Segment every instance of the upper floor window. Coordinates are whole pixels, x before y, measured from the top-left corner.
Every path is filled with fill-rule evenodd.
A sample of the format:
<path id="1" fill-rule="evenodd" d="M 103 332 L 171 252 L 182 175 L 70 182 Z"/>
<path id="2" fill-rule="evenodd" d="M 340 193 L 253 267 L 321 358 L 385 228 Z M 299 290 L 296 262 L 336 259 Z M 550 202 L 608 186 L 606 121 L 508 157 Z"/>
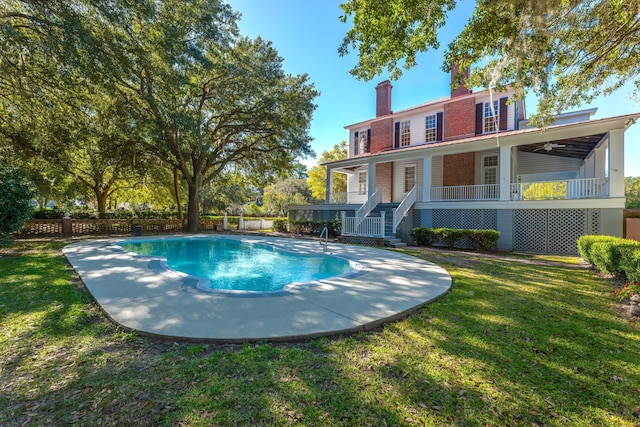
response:
<path id="1" fill-rule="evenodd" d="M 370 149 L 370 129 L 365 130 L 357 131 L 354 134 L 354 153 L 357 154 L 369 153 Z"/>
<path id="2" fill-rule="evenodd" d="M 411 141 L 410 122 L 411 121 L 404 121 L 400 122 L 400 146 L 406 146 L 410 145 Z"/>
<path id="3" fill-rule="evenodd" d="M 503 97 L 498 100 L 490 102 L 481 102 L 476 104 L 476 110 L 475 133 L 477 135 L 485 133 L 490 133 L 508 130 L 508 97 Z"/>
<path id="4" fill-rule="evenodd" d="M 496 101 L 484 103 L 484 112 L 483 131 L 484 133 L 495 132 L 498 128 L 498 118 L 499 112 L 497 99 Z"/>
<path id="5" fill-rule="evenodd" d="M 425 123 L 425 142 L 432 142 L 437 141 L 437 115 L 433 114 L 435 115 L 426 116 Z"/>

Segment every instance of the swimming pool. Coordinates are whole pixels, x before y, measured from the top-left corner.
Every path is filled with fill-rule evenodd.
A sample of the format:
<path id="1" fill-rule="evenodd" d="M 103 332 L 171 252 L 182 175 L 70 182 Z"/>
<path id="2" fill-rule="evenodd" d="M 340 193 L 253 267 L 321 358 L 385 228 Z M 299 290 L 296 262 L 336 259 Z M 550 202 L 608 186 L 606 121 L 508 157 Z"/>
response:
<path id="1" fill-rule="evenodd" d="M 358 265 L 347 260 L 320 252 L 316 255 L 293 253 L 263 243 L 250 243 L 222 237 L 208 237 L 204 238 L 182 238 L 128 241 L 119 243 L 122 248 L 138 255 L 160 257 L 164 259 L 168 268 L 199 278 L 197 288 L 206 291 L 276 292 L 285 290 L 299 283 L 306 283 L 351 273 L 358 269 Z"/>
<path id="2" fill-rule="evenodd" d="M 370 330 L 390 321 L 402 318 L 448 292 L 453 281 L 445 270 L 427 261 L 400 252 L 362 246 L 328 243 L 328 254 L 360 265 L 359 271 L 296 286 L 280 292 L 204 292 L 195 288 L 195 279 L 183 273 L 158 268 L 159 258 L 140 256 L 125 250 L 118 244 L 134 241 L 182 238 L 195 239 L 219 236 L 202 234 L 125 238 L 92 239 L 75 242 L 63 248 L 63 253 L 108 318 L 127 330 L 133 330 L 144 335 L 177 340 L 243 343 L 250 341 L 286 341 Z M 292 239 L 258 235 L 225 235 L 219 237 L 255 244 L 262 244 L 286 251 L 309 255 L 321 254 L 322 250 L 317 240 Z"/>

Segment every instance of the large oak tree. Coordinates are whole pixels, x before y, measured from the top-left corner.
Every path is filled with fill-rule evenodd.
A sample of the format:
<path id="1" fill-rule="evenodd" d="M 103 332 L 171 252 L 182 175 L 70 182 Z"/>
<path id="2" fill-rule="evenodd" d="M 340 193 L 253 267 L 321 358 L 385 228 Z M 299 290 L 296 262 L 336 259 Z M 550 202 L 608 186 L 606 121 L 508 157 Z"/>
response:
<path id="1" fill-rule="evenodd" d="M 640 87 L 640 1 L 634 0 L 477 0 L 472 16 L 460 34 L 449 44 L 445 54 L 443 69 L 448 72 L 458 66 L 463 68 L 475 64 L 469 85 L 496 89 L 511 83 L 522 95 L 530 88 L 539 99 L 538 114 L 531 119 L 541 125 L 547 124 L 554 114 L 589 101 L 596 96 L 609 93 L 630 81 Z M 351 21 L 353 25 L 348 31 L 338 51 L 344 55 L 352 49 L 357 50 L 358 62 L 351 74 L 366 81 L 387 70 L 393 78 L 399 78 L 403 69 L 416 66 L 416 53 L 439 48 L 439 32 L 446 22 L 448 15 L 460 2 L 453 0 L 349 0 L 342 4 L 344 22 Z"/>
<path id="2" fill-rule="evenodd" d="M 132 124 L 131 135 L 150 152 L 181 173 L 189 188 L 188 215 L 188 231 L 197 231 L 198 225 L 200 187 L 237 168 L 259 181 L 267 182 L 282 171 L 291 168 L 295 157 L 312 154 L 308 129 L 317 93 L 306 75 L 295 76 L 284 74 L 282 60 L 270 43 L 261 39 L 252 40 L 238 36 L 233 11 L 218 0 L 113 1 L 108 3 L 89 0 L 59 3 L 32 1 L 9 1 L 0 11 L 3 35 L 12 41 L 10 53 L 0 59 L 0 90 L 11 94 L 23 87 L 14 83 L 25 77 L 25 69 L 36 69 L 23 64 L 47 58 L 59 72 L 57 78 L 31 79 L 30 83 L 50 87 L 75 87 L 78 73 L 108 96 L 127 104 L 126 119 Z"/>

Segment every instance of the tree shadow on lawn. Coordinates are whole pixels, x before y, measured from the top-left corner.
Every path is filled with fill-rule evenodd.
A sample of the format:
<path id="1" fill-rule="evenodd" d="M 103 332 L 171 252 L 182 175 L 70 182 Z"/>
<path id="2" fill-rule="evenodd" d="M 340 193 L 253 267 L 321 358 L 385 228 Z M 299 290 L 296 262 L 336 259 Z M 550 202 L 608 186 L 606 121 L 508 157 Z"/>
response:
<path id="1" fill-rule="evenodd" d="M 62 257 L 56 260 L 46 259 L 47 271 L 32 271 L 44 259 L 30 258 L 10 268 L 8 286 L 2 285 L 2 323 L 23 315 L 31 323 L 6 334 L 12 355 L 1 361 L 0 425 L 19 425 L 27 421 L 37 425 L 96 424 L 177 425 L 424 425 L 516 425 L 576 423 L 596 425 L 633 424 L 639 374 L 639 338 L 636 330 L 602 306 L 609 285 L 595 282 L 589 271 L 525 265 L 507 261 L 467 260 L 465 266 L 450 266 L 455 282 L 452 293 L 407 319 L 370 332 L 348 337 L 287 344 L 249 344 L 242 346 L 176 344 L 136 338 L 105 321 L 87 293 L 79 289 Z"/>
<path id="2" fill-rule="evenodd" d="M 445 356 L 459 372 L 458 388 L 467 399 L 481 399 L 489 411 L 498 415 L 497 422 L 544 424 L 578 420 L 593 425 L 607 425 L 617 418 L 631 425 L 638 422 L 638 404 L 631 396 L 637 394 L 640 381 L 639 358 L 640 340 L 637 329 L 603 305 L 611 305 L 612 286 L 604 281 L 594 281 L 593 273 L 588 271 L 536 265 L 523 265 L 517 262 L 479 259 L 470 264 L 454 272 L 454 290 L 439 303 L 429 306 L 411 321 L 417 325 L 407 335 L 416 339 L 415 347 L 425 343 L 445 352 Z M 405 371 L 413 364 L 413 357 L 400 356 L 399 370 Z M 473 424 L 487 416 L 472 410 L 465 422 Z M 411 372 L 406 378 L 419 378 L 420 372 Z M 491 384 L 489 394 L 482 390 Z M 494 417 L 486 422 L 496 422 Z"/>

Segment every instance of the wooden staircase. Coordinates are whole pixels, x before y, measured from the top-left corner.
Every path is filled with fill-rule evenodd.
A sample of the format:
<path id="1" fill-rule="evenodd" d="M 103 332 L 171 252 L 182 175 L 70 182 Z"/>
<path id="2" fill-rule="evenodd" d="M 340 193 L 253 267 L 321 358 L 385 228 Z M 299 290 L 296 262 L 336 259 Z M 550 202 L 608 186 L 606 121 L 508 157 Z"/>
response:
<path id="1" fill-rule="evenodd" d="M 369 213 L 368 217 L 380 217 L 383 210 L 385 213 L 385 236 L 388 236 L 383 239 L 384 246 L 397 248 L 398 247 L 407 247 L 406 243 L 396 237 L 393 231 L 393 211 L 400 205 L 397 203 L 380 203 Z"/>

